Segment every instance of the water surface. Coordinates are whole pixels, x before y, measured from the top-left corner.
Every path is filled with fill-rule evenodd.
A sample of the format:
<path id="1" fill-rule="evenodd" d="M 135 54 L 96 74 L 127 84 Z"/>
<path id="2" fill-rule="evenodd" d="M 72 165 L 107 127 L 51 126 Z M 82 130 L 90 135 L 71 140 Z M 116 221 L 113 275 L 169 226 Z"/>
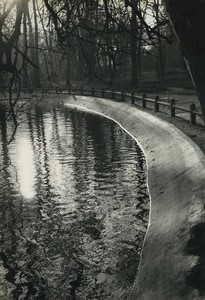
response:
<path id="1" fill-rule="evenodd" d="M 7 141 L 12 131 L 11 124 L 5 121 L 3 114 L 1 116 L 0 141 L 0 299 L 6 300 L 13 299 L 60 299 L 64 300 L 80 299 L 122 300 L 126 299 L 135 279 L 140 257 L 140 253 L 148 218 L 148 195 L 146 183 L 146 169 L 144 156 L 136 142 L 115 123 L 102 117 L 61 107 L 52 107 L 48 112 L 43 112 L 43 108 L 37 107 L 28 114 L 22 116 L 22 123 L 17 132 L 15 140 L 8 146 Z"/>

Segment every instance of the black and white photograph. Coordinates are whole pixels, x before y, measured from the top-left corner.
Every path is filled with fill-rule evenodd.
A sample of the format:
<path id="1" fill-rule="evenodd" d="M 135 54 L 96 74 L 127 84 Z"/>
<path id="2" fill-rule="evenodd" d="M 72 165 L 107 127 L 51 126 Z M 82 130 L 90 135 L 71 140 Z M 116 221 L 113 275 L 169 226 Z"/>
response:
<path id="1" fill-rule="evenodd" d="M 0 0 L 0 300 L 205 300 L 205 0 Z"/>

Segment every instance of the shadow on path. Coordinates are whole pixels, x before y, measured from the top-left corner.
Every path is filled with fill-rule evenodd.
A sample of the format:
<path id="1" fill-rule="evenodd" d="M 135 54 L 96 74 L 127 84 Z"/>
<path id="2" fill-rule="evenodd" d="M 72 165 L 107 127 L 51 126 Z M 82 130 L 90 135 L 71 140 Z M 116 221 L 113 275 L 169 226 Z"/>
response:
<path id="1" fill-rule="evenodd" d="M 204 296 L 205 294 L 205 223 L 203 222 L 202 222 L 192 227 L 190 233 L 190 238 L 188 242 L 185 250 L 187 254 L 191 255 L 198 256 L 198 263 L 197 265 L 193 267 L 191 271 L 187 277 L 187 283 L 192 286 L 199 291 L 200 295 Z"/>

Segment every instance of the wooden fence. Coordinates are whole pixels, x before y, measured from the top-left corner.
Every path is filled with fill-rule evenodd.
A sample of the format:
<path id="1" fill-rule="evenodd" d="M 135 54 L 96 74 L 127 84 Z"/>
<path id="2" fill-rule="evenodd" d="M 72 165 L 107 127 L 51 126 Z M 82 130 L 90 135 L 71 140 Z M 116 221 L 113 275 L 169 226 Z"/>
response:
<path id="1" fill-rule="evenodd" d="M 160 98 L 158 95 L 153 98 L 147 97 L 145 93 L 141 96 L 134 93 L 135 92 L 128 93 L 123 90 L 119 91 L 115 91 L 114 89 L 110 90 L 104 89 L 105 88 L 100 89 L 96 89 L 92 87 L 89 90 L 88 88 L 84 89 L 83 87 L 78 88 L 74 88 L 64 89 L 58 87 L 53 89 L 37 90 L 32 93 L 31 97 L 25 98 L 27 97 L 21 97 L 21 100 L 27 100 L 29 101 L 32 97 L 36 97 L 39 93 L 48 94 L 62 94 L 91 96 L 95 97 L 111 99 L 117 101 L 126 102 L 130 102 L 135 105 L 154 110 L 156 112 L 168 113 L 172 117 L 179 116 L 180 113 L 186 113 L 186 117 L 181 115 L 180 114 L 180 118 L 188 118 L 193 125 L 200 124 L 205 125 L 202 121 L 202 115 L 197 109 L 194 103 L 190 104 L 188 108 L 177 106 L 176 101 L 173 99 L 170 100 L 166 98 Z M 24 91 L 26 95 L 28 91 Z M 3 100 L 9 100 L 7 99 L 0 99 Z"/>
<path id="2" fill-rule="evenodd" d="M 78 88 L 70 88 L 67 90 L 63 90 L 59 88 L 53 90 L 49 90 L 49 93 L 62 94 L 92 96 L 111 99 L 117 101 L 123 101 L 121 102 L 129 101 L 133 104 L 140 106 L 144 108 L 154 109 L 155 112 L 163 112 L 160 108 L 166 108 L 166 112 L 170 112 L 169 113 L 171 117 L 176 117 L 176 111 L 185 112 L 189 114 L 190 123 L 196 125 L 197 123 L 197 116 L 202 119 L 202 114 L 196 111 L 196 105 L 192 103 L 189 108 L 180 107 L 176 105 L 176 101 L 173 99 L 170 100 L 156 96 L 155 98 L 151 98 L 147 97 L 145 93 L 141 96 L 137 95 L 133 92 L 129 93 L 123 91 L 125 90 L 118 91 L 103 89 L 93 89 L 95 88 L 87 89 L 83 89 L 83 87 Z M 148 106 L 149 103 L 149 108 Z"/>

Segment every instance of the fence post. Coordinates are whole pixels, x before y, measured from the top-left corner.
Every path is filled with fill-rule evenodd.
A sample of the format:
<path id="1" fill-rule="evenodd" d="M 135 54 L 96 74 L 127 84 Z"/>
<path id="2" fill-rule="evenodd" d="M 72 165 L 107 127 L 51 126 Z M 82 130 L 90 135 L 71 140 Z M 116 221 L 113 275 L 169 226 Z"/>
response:
<path id="1" fill-rule="evenodd" d="M 112 95 L 112 99 L 115 99 L 114 91 L 113 87 L 111 91 Z"/>
<path id="2" fill-rule="evenodd" d="M 124 90 L 122 88 L 121 93 L 121 100 L 124 101 Z"/>
<path id="3" fill-rule="evenodd" d="M 80 90 L 80 94 L 83 95 L 83 87 L 81 85 Z"/>
<path id="4" fill-rule="evenodd" d="M 131 94 L 131 103 L 134 104 L 135 104 L 134 93 L 134 91 L 132 91 Z"/>
<path id="5" fill-rule="evenodd" d="M 195 104 L 190 104 L 190 123 L 194 125 L 196 125 L 196 116 L 194 112 L 196 108 Z"/>
<path id="6" fill-rule="evenodd" d="M 159 112 L 159 105 L 158 100 L 159 102 L 159 98 L 158 94 L 155 98 L 155 105 L 154 103 L 155 112 Z"/>
<path id="7" fill-rule="evenodd" d="M 102 88 L 102 97 L 104 98 L 105 95 L 104 88 Z"/>
<path id="8" fill-rule="evenodd" d="M 171 117 L 175 117 L 175 109 L 174 104 L 175 106 L 175 101 L 176 100 L 172 99 L 170 101 L 170 115 Z"/>
<path id="9" fill-rule="evenodd" d="M 145 108 L 146 108 L 146 95 L 147 94 L 143 93 L 142 102 L 142 107 Z"/>

